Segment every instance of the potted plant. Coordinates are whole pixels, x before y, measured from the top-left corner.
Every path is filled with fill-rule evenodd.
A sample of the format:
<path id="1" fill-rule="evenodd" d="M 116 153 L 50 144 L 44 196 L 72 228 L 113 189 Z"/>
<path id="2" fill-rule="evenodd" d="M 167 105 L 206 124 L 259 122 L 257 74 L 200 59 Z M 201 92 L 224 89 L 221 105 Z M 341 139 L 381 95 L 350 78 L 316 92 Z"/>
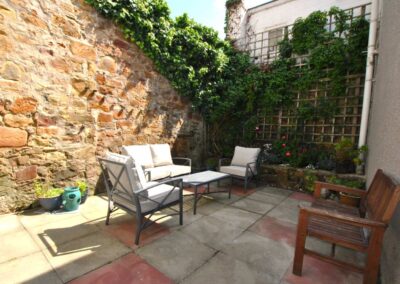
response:
<path id="1" fill-rule="evenodd" d="M 359 189 L 364 188 L 364 183 L 356 180 L 349 180 L 338 178 L 334 176 L 333 176 L 329 178 L 329 182 L 335 184 L 341 185 L 352 188 L 356 188 Z M 362 197 L 343 192 L 339 192 L 339 202 L 346 205 L 356 207 L 358 207 L 360 203 L 361 198 Z"/>
<path id="2" fill-rule="evenodd" d="M 34 185 L 35 193 L 38 199 L 41 206 L 45 209 L 49 211 L 53 211 L 59 209 L 62 203 L 62 195 L 64 190 L 61 188 L 55 188 L 47 184 L 43 184 L 40 182 L 35 182 Z"/>
<path id="3" fill-rule="evenodd" d="M 76 183 L 76 187 L 78 187 L 81 193 L 81 200 L 80 204 L 84 204 L 86 201 L 88 194 L 88 187 L 87 182 L 82 180 L 78 180 Z"/>

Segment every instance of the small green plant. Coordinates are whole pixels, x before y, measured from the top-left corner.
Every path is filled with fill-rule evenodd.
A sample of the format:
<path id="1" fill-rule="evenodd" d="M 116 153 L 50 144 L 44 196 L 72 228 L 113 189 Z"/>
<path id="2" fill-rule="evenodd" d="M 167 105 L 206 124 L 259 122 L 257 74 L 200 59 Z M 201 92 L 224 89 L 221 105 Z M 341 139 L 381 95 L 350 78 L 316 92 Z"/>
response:
<path id="1" fill-rule="evenodd" d="M 37 198 L 51 198 L 60 196 L 65 191 L 61 188 L 57 188 L 53 187 L 46 183 L 44 184 L 38 181 L 37 180 L 34 184 L 34 188 Z"/>
<path id="2" fill-rule="evenodd" d="M 313 173 L 309 171 L 306 171 L 304 175 L 304 189 L 310 192 L 314 192 L 314 183 L 318 180 L 317 176 Z"/>
<path id="3" fill-rule="evenodd" d="M 335 176 L 331 176 L 326 180 L 330 183 L 341 185 L 348 187 L 360 189 L 364 189 L 365 187 L 365 183 L 361 181 L 357 180 L 351 180 L 347 179 L 339 178 Z"/>
<path id="4" fill-rule="evenodd" d="M 365 145 L 359 148 L 358 149 L 358 154 L 353 160 L 354 164 L 358 166 L 362 165 L 364 161 L 363 160 L 361 157 L 361 155 L 366 153 L 368 151 L 368 147 Z"/>
<path id="5" fill-rule="evenodd" d="M 78 180 L 76 183 L 76 185 L 79 189 L 82 195 L 85 193 L 86 193 L 88 187 L 87 182 L 82 180 Z"/>

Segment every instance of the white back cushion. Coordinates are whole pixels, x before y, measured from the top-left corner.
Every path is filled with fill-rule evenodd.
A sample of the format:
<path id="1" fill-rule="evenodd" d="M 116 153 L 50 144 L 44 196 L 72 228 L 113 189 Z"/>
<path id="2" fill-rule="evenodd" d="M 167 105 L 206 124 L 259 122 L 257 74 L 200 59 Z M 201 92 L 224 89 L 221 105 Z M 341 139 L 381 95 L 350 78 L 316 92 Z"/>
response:
<path id="1" fill-rule="evenodd" d="M 131 157 L 108 152 L 105 157 L 109 162 L 105 162 L 105 165 L 109 173 L 109 177 L 112 184 L 117 190 L 130 194 L 134 192 L 142 189 L 142 186 L 132 159 Z M 122 173 L 119 179 L 118 183 L 117 181 L 122 169 Z M 116 164 L 111 162 L 117 162 L 123 164 Z M 125 164 L 128 170 L 124 169 Z M 130 183 L 131 182 L 133 188 L 131 188 Z"/>
<path id="2" fill-rule="evenodd" d="M 236 145 L 234 155 L 232 160 L 231 165 L 236 166 L 245 166 L 249 163 L 256 162 L 258 156 L 261 150 L 260 148 L 248 148 L 237 146 Z"/>
<path id="3" fill-rule="evenodd" d="M 153 162 L 155 167 L 160 166 L 171 165 L 173 164 L 170 147 L 168 144 L 153 144 L 151 145 L 150 145 Z"/>
<path id="4" fill-rule="evenodd" d="M 151 150 L 150 149 L 150 145 L 133 145 L 129 146 L 123 146 L 122 149 L 122 153 L 129 156 L 133 158 L 135 162 L 139 164 L 145 168 L 150 168 L 154 167 Z"/>

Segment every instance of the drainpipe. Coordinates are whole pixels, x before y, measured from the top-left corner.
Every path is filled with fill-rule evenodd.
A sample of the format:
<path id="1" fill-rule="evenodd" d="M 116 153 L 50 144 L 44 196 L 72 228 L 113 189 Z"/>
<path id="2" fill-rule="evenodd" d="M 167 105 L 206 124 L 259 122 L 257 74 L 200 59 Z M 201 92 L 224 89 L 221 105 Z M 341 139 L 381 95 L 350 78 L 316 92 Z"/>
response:
<path id="1" fill-rule="evenodd" d="M 367 57 L 366 70 L 363 100 L 362 113 L 361 120 L 358 147 L 365 146 L 366 142 L 368 125 L 368 121 L 370 109 L 370 103 L 371 99 L 372 87 L 374 56 L 376 52 L 375 47 L 377 32 L 379 8 L 379 0 L 372 0 L 371 9 L 371 14 L 368 45 Z"/>

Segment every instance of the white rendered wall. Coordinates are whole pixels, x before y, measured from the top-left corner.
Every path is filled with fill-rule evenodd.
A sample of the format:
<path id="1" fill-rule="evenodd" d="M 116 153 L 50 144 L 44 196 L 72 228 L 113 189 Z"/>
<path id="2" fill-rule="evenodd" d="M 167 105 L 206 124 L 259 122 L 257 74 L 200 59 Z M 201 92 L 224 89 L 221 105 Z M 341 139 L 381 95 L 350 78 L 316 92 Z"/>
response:
<path id="1" fill-rule="evenodd" d="M 249 25 L 251 26 L 253 32 L 257 33 L 276 28 L 290 25 L 294 23 L 297 18 L 307 16 L 311 13 L 318 10 L 329 10 L 331 6 L 336 6 L 342 9 L 347 9 L 371 3 L 371 0 L 277 0 L 261 6 L 247 10 L 246 19 L 242 23 L 242 28 L 240 29 L 242 33 L 240 37 L 244 37 L 244 32 Z M 250 4 L 249 0 L 244 0 L 245 8 Z"/>

